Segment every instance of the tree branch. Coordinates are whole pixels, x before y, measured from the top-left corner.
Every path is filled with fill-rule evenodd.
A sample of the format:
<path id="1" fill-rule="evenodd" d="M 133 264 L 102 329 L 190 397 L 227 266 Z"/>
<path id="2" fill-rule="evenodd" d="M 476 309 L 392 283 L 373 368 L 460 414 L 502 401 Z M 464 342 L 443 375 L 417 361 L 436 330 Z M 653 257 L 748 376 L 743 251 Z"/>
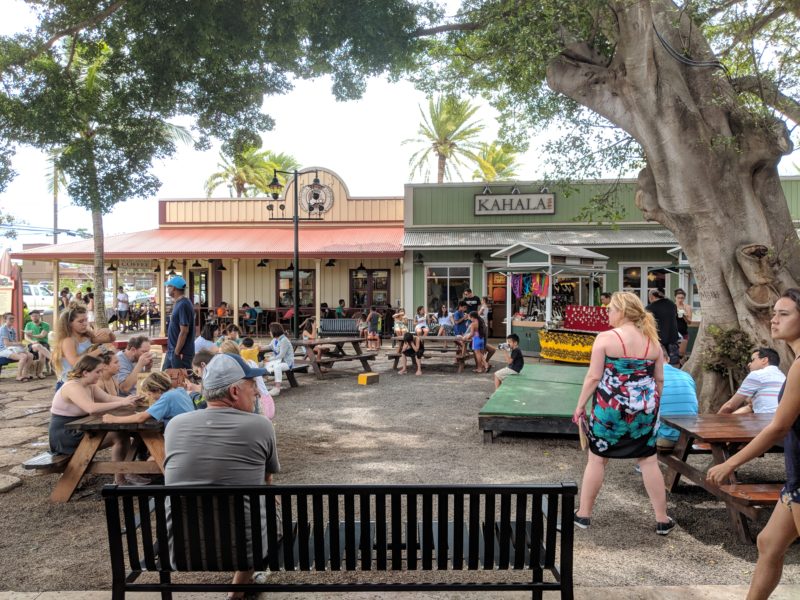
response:
<path id="1" fill-rule="evenodd" d="M 731 84 L 736 91 L 740 93 L 751 93 L 761 98 L 764 103 L 778 111 L 794 122 L 800 124 L 800 102 L 797 100 L 781 92 L 777 85 L 773 82 L 767 79 L 760 78 L 754 75 L 749 75 L 732 79 Z"/>
<path id="2" fill-rule="evenodd" d="M 58 31 L 43 43 L 32 50 L 19 60 L 5 65 L 5 70 L 14 67 L 21 66 L 53 47 L 59 40 L 67 36 L 73 36 L 77 33 L 85 29 L 101 22 L 115 13 L 126 4 L 129 0 L 117 0 L 106 8 L 92 17 L 85 20 L 70 27 Z"/>
<path id="3" fill-rule="evenodd" d="M 758 18 L 748 27 L 743 28 L 739 33 L 734 36 L 732 40 L 720 54 L 724 56 L 728 55 L 735 47 L 745 39 L 752 39 L 772 22 L 785 15 L 787 11 L 786 7 L 775 7 L 773 11 Z"/>
<path id="4" fill-rule="evenodd" d="M 441 25 L 429 28 L 419 28 L 411 33 L 412 37 L 423 37 L 451 31 L 474 31 L 483 28 L 485 24 L 479 23 L 455 23 L 453 24 Z"/>

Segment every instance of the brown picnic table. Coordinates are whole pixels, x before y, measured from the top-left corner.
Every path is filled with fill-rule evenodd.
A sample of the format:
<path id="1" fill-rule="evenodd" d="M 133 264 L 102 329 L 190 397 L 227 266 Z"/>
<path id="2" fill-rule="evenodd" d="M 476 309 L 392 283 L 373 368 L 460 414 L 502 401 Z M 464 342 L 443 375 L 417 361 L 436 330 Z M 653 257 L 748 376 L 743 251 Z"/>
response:
<path id="1" fill-rule="evenodd" d="M 755 542 L 746 519 L 756 519 L 760 511 L 773 505 L 777 502 L 780 484 L 759 483 L 753 484 L 739 482 L 734 472 L 724 486 L 717 486 L 706 480 L 706 472 L 690 464 L 687 459 L 693 452 L 693 443 L 703 443 L 709 446 L 714 466 L 723 463 L 733 454 L 759 434 L 772 419 L 772 414 L 703 414 L 694 416 L 676 416 L 664 417 L 661 421 L 681 432 L 672 453 L 659 453 L 658 460 L 667 466 L 665 481 L 668 492 L 676 492 L 682 476 L 724 501 L 732 524 L 740 540 L 747 543 Z"/>
<path id="2" fill-rule="evenodd" d="M 364 352 L 360 345 L 367 340 L 356 336 L 349 337 L 329 337 L 310 340 L 290 340 L 295 350 L 302 347 L 306 349 L 305 359 L 295 361 L 295 366 L 309 366 L 320 380 L 324 378 L 323 367 L 328 368 L 339 362 L 357 361 L 361 363 L 364 372 L 372 372 L 369 362 L 377 357 L 377 351 Z M 322 346 L 328 350 L 318 359 L 313 349 Z M 352 348 L 353 354 L 348 354 L 346 348 L 349 344 Z"/>
<path id="3" fill-rule="evenodd" d="M 164 452 L 164 424 L 151 418 L 142 423 L 104 423 L 101 415 L 91 415 L 69 423 L 66 428 L 85 432 L 81 442 L 67 464 L 51 495 L 52 502 L 67 502 L 71 498 L 84 475 L 88 473 L 99 474 L 163 474 Z M 134 443 L 126 460 L 117 462 L 104 460 L 97 460 L 96 456 L 108 432 L 126 432 L 135 437 L 138 443 Z M 144 444 L 154 461 L 133 460 L 140 443 Z M 107 413 L 120 416 L 133 414 L 133 408 L 122 408 Z"/>
<path id="4" fill-rule="evenodd" d="M 429 335 L 422 338 L 424 344 L 425 350 L 423 357 L 426 360 L 437 357 L 447 358 L 450 354 L 454 355 L 454 363 L 458 365 L 458 373 L 463 372 L 467 360 L 471 360 L 475 361 L 474 353 L 469 346 L 469 340 L 466 340 L 467 347 L 463 356 L 458 356 L 459 348 L 458 342 L 466 343 L 462 336 L 441 336 Z M 401 356 L 398 348 L 397 352 L 387 354 L 387 358 L 394 360 L 393 367 L 396 370 Z M 391 339 L 396 342 L 402 342 L 404 336 L 396 336 Z"/>

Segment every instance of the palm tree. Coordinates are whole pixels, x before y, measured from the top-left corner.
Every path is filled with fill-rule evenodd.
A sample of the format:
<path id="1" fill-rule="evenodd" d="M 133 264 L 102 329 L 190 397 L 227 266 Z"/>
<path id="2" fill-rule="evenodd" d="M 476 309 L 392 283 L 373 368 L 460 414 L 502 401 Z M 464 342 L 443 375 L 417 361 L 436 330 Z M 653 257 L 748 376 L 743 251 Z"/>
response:
<path id="1" fill-rule="evenodd" d="M 402 143 L 419 143 L 425 146 L 413 154 L 409 162 L 412 168 L 411 177 L 417 172 L 427 180 L 429 173 L 429 160 L 434 154 L 437 161 L 437 182 L 442 184 L 445 178 L 452 179 L 450 169 L 451 163 L 459 176 L 458 167 L 463 165 L 465 158 L 472 162 L 479 162 L 475 150 L 479 149 L 475 138 L 485 126 L 477 121 L 469 122 L 479 107 L 470 104 L 469 100 L 462 100 L 452 95 L 435 99 L 429 98 L 428 115 L 420 108 L 422 119 L 418 131 L 420 138 L 406 140 Z"/>
<path id="2" fill-rule="evenodd" d="M 236 192 L 236 197 L 240 197 L 268 192 L 268 186 L 272 179 L 274 170 L 290 170 L 299 167 L 299 163 L 290 155 L 283 153 L 277 153 L 269 150 L 261 151 L 255 147 L 248 147 L 238 154 L 230 158 L 220 153 L 221 162 L 217 164 L 220 170 L 212 174 L 206 182 L 206 191 L 209 198 L 220 185 L 226 184 L 230 186 L 231 196 Z"/>
<path id="3" fill-rule="evenodd" d="M 490 181 L 505 180 L 514 179 L 517 175 L 516 171 L 520 165 L 516 161 L 517 155 L 512 146 L 496 142 L 489 144 L 481 142 L 478 154 L 478 169 L 475 170 L 472 176 L 473 180 Z"/>
<path id="4" fill-rule="evenodd" d="M 57 159 L 63 151 L 63 148 L 53 148 L 48 153 L 48 166 L 47 179 L 48 189 L 51 193 L 53 197 L 53 244 L 57 244 L 58 240 L 58 197 L 60 192 L 66 190 L 67 182 L 65 174 L 59 167 Z"/>

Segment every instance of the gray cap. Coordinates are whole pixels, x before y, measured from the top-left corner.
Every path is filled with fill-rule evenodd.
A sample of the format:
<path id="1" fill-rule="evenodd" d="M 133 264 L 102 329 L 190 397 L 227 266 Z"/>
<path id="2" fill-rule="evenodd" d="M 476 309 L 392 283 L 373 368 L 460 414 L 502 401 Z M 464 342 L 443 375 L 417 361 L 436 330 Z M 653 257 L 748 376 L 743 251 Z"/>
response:
<path id="1" fill-rule="evenodd" d="M 251 379 L 264 376 L 267 369 L 250 367 L 239 355 L 231 354 L 217 354 L 208 364 L 205 369 L 203 376 L 203 387 L 208 390 L 214 390 L 227 387 L 243 379 Z"/>

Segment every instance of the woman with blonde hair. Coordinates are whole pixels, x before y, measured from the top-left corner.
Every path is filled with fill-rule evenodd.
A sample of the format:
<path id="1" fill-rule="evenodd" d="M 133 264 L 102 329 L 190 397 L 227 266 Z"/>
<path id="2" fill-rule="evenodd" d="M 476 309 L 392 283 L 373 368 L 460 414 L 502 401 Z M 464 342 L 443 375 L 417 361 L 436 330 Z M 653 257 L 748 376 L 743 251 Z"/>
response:
<path id="1" fill-rule="evenodd" d="M 68 375 L 78 360 L 89 348 L 92 344 L 92 338 L 88 320 L 88 312 L 85 303 L 70 302 L 65 310 L 61 311 L 55 326 L 55 340 L 52 352 L 52 363 L 59 377 L 57 382 L 56 389 L 60 388 L 67 380 Z"/>
<path id="2" fill-rule="evenodd" d="M 575 525 L 584 529 L 589 527 L 594 504 L 603 482 L 605 467 L 610 458 L 637 458 L 644 484 L 656 516 L 656 534 L 669 535 L 676 523 L 667 516 L 665 486 L 656 458 L 656 437 L 659 400 L 663 386 L 663 372 L 664 360 L 653 315 L 646 311 L 638 296 L 629 292 L 616 292 L 612 296 L 608 309 L 609 322 L 613 329 L 599 334 L 593 344 L 589 368 L 581 390 L 573 420 L 587 436 L 590 450 L 581 488 L 580 505 L 574 516 Z M 587 421 L 586 404 L 591 399 L 591 408 Z"/>
<path id="3" fill-rule="evenodd" d="M 96 386 L 106 366 L 101 358 L 84 354 L 70 370 L 65 384 L 56 391 L 51 406 L 51 420 L 49 426 L 49 444 L 51 453 L 71 455 L 75 452 L 85 432 L 65 428 L 67 424 L 78 419 L 91 415 L 101 414 L 121 407 L 132 406 L 139 398 L 135 396 L 121 397 L 110 395 Z M 123 432 L 109 432 L 106 437 L 107 445 L 113 444 L 112 459 L 119 462 L 125 459 L 129 448 L 129 436 Z M 117 484 L 130 483 L 121 473 L 114 478 Z"/>

